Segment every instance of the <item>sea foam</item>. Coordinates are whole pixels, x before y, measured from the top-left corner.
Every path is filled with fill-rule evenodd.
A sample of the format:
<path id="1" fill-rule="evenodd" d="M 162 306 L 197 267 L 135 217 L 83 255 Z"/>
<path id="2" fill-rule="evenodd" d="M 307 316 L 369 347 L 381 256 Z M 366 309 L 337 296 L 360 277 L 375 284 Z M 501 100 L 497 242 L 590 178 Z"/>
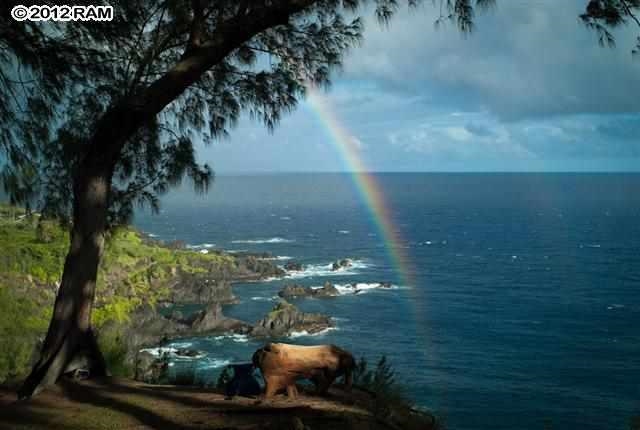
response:
<path id="1" fill-rule="evenodd" d="M 270 244 L 287 243 L 291 243 L 295 241 L 293 240 L 287 239 L 279 237 L 272 237 L 274 238 L 260 239 L 235 240 L 230 243 L 239 244 Z"/>
<path id="2" fill-rule="evenodd" d="M 305 330 L 299 331 L 294 331 L 290 333 L 288 337 L 291 339 L 294 339 L 302 337 L 317 336 L 321 336 L 325 335 L 331 331 L 338 330 L 338 328 L 336 327 L 329 327 L 314 333 L 309 333 L 309 332 Z"/>
<path id="3" fill-rule="evenodd" d="M 244 343 L 248 342 L 249 339 L 247 335 L 239 334 L 224 334 L 226 335 L 222 335 L 214 336 L 213 339 L 217 341 L 221 341 L 227 339 L 234 341 L 232 342 L 240 343 Z"/>
<path id="4" fill-rule="evenodd" d="M 394 284 L 389 287 L 383 287 L 383 283 L 375 282 L 373 283 L 366 283 L 344 284 L 334 284 L 335 287 L 341 295 L 347 295 L 362 294 L 374 290 L 397 290 L 403 288 Z"/>
<path id="5" fill-rule="evenodd" d="M 191 249 L 207 249 L 215 247 L 216 245 L 212 243 L 203 243 L 201 244 L 196 244 L 194 245 L 190 244 L 186 245 L 186 248 Z"/>
<path id="6" fill-rule="evenodd" d="M 284 278 L 295 279 L 313 277 L 343 276 L 356 275 L 359 269 L 364 269 L 371 266 L 363 260 L 350 260 L 352 264 L 348 267 L 341 267 L 336 270 L 333 270 L 333 263 L 323 264 L 311 264 L 307 265 L 300 271 L 288 271 Z"/>

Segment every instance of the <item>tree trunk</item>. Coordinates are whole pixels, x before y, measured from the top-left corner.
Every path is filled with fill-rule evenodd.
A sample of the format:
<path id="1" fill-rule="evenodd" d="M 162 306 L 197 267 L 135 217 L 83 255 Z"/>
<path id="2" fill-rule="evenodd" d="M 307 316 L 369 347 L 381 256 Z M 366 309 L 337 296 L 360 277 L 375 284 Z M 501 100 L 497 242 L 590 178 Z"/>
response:
<path id="1" fill-rule="evenodd" d="M 87 153 L 81 158 L 79 171 L 74 177 L 74 197 L 73 228 L 70 247 L 65 263 L 61 284 L 57 295 L 53 314 L 40 358 L 18 393 L 20 398 L 28 398 L 57 381 L 70 361 L 78 354 L 87 352 L 94 362 L 93 375 L 106 373 L 105 364 L 91 329 L 91 313 L 96 283 L 97 271 L 104 243 L 104 237 L 112 174 L 120 156 L 123 145 L 139 128 L 152 119 L 212 67 L 221 61 L 234 50 L 257 34 L 269 28 L 287 23 L 290 16 L 313 4 L 318 0 L 293 0 L 256 8 L 250 13 L 237 15 L 222 23 L 207 43 L 187 49 L 181 59 L 163 75 L 137 94 L 109 109 L 97 123 L 87 148 Z"/>
<path id="2" fill-rule="evenodd" d="M 86 167 L 74 179 L 74 222 L 70 240 L 70 247 L 65 261 L 63 274 L 52 317 L 39 360 L 17 394 L 22 399 L 33 396 L 47 386 L 55 383 L 64 372 L 69 362 L 79 354 L 87 355 L 91 364 L 90 372 L 92 376 L 106 375 L 106 366 L 91 328 L 91 313 L 95 290 L 98 267 L 103 248 L 106 223 L 107 208 L 111 177 L 110 169 L 96 170 Z"/>

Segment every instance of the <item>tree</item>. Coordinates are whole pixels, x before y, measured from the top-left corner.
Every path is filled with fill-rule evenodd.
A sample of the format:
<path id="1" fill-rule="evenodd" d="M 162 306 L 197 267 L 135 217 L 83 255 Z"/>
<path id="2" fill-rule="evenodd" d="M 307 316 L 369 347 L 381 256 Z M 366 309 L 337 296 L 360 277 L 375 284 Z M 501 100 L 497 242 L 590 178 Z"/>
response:
<path id="1" fill-rule="evenodd" d="M 615 39 L 611 31 L 613 28 L 632 23 L 640 27 L 640 18 L 637 17 L 640 10 L 640 0 L 590 0 L 587 5 L 585 12 L 580 17 L 588 28 L 593 30 L 597 33 L 600 45 L 614 47 L 615 45 Z M 638 37 L 636 43 L 636 47 L 633 51 L 634 55 L 640 53 L 640 37 Z"/>
<path id="2" fill-rule="evenodd" d="M 213 176 L 210 167 L 197 164 L 192 141 L 197 134 L 207 142 L 225 135 L 243 110 L 273 129 L 283 113 L 292 110 L 309 85 L 328 85 L 331 69 L 339 67 L 346 51 L 360 40 L 363 31 L 358 8 L 374 11 L 379 20 L 386 23 L 401 4 L 396 0 L 225 0 L 136 0 L 112 2 L 118 18 L 111 23 L 17 23 L 10 20 L 8 12 L 15 2 L 4 2 L 0 23 L 0 97 L 7 102 L 0 106 L 0 126 L 8 125 L 0 140 L 0 147 L 5 154 L 2 181 L 15 202 L 28 202 L 36 199 L 44 214 L 71 218 L 70 246 L 52 316 L 40 358 L 18 394 L 26 399 L 57 380 L 69 362 L 80 353 L 90 356 L 94 375 L 107 373 L 90 324 L 97 272 L 107 228 L 130 217 L 134 204 L 146 204 L 157 209 L 159 195 L 188 176 L 198 190 L 205 190 Z M 441 20 L 453 20 L 462 31 L 472 31 L 475 8 L 489 6 L 493 0 L 432 0 L 441 9 Z M 636 1 L 590 1 L 585 20 L 596 26 L 603 18 L 605 28 L 633 16 L 623 7 L 638 8 Z M 614 6 L 622 18 L 613 23 L 600 15 Z M 406 0 L 406 5 L 415 6 L 420 0 Z"/>

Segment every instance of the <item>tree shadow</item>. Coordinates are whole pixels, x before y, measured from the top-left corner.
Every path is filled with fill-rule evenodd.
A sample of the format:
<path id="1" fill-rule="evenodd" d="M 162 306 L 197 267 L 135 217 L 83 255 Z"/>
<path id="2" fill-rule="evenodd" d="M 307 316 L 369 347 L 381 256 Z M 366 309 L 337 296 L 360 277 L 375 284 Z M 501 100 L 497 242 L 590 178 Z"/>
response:
<path id="1" fill-rule="evenodd" d="M 61 381 L 59 384 L 67 398 L 79 403 L 87 403 L 96 406 L 106 408 L 126 414 L 134 418 L 141 423 L 152 428 L 165 429 L 191 429 L 183 423 L 177 423 L 162 416 L 151 409 L 131 402 L 127 402 L 108 395 L 113 390 L 102 389 L 98 386 L 94 387 L 85 385 L 78 384 L 68 381 Z M 131 392 L 128 394 L 137 394 Z"/>
<path id="2" fill-rule="evenodd" d="M 62 379 L 56 387 L 29 401 L 0 404 L 0 428 L 53 429 L 67 430 L 83 427 L 100 427 L 112 419 L 115 426 L 123 424 L 154 429 L 182 429 L 191 430 L 207 428 L 244 429 L 268 429 L 291 428 L 291 420 L 295 417 L 303 419 L 305 423 L 317 423 L 322 428 L 344 428 L 348 417 L 355 418 L 354 413 L 336 413 L 317 406 L 321 397 L 307 396 L 304 402 L 290 401 L 283 397 L 274 400 L 264 401 L 248 398 L 237 398 L 233 401 L 225 400 L 222 394 L 200 388 L 167 386 L 149 386 L 131 381 L 106 378 L 101 380 L 81 381 Z M 323 397 L 322 401 L 344 406 L 343 400 L 331 395 L 331 400 Z M 86 419 L 86 426 L 80 424 Z"/>

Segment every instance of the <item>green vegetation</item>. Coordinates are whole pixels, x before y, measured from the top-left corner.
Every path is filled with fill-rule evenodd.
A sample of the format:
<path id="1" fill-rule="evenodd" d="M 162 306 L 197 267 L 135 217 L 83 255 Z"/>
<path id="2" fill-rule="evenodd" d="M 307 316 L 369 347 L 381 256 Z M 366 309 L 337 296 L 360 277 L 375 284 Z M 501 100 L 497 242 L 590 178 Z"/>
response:
<path id="1" fill-rule="evenodd" d="M 267 315 L 267 319 L 272 320 L 277 319 L 280 314 L 297 310 L 297 308 L 292 304 L 283 299 L 281 299 L 270 311 Z"/>
<path id="2" fill-rule="evenodd" d="M 394 372 L 392 366 L 387 360 L 386 356 L 382 356 L 377 363 L 374 369 L 369 370 L 367 360 L 363 357 L 359 360 L 354 371 L 353 380 L 355 385 L 370 392 L 373 396 L 372 413 L 382 419 L 389 419 L 391 414 L 398 409 L 409 408 L 413 406 L 404 394 L 400 385 L 396 382 Z"/>
<path id="3" fill-rule="evenodd" d="M 0 316 L 0 384 L 11 383 L 24 377 L 30 368 L 30 361 L 35 347 L 46 331 L 69 243 L 68 229 L 56 220 L 46 220 L 35 214 L 27 216 L 23 209 L 0 204 Z M 169 298 L 171 283 L 179 273 L 231 273 L 237 268 L 234 257 L 223 253 L 202 254 L 184 249 L 171 249 L 144 237 L 131 227 L 121 227 L 112 231 L 108 237 L 99 271 L 96 303 L 92 317 L 94 326 L 99 332 L 99 343 L 111 370 L 116 375 L 127 376 L 132 372 L 122 364 L 126 352 L 118 326 L 128 320 L 135 308 L 144 303 L 154 304 Z M 109 323 L 109 330 L 100 330 Z"/>
<path id="4" fill-rule="evenodd" d="M 13 383 L 26 374 L 30 369 L 30 360 L 39 336 L 46 330 L 49 320 L 50 309 L 44 310 L 39 306 L 36 301 L 20 295 L 5 284 L 6 280 L 0 280 L 0 328 L 0 384 Z"/>

